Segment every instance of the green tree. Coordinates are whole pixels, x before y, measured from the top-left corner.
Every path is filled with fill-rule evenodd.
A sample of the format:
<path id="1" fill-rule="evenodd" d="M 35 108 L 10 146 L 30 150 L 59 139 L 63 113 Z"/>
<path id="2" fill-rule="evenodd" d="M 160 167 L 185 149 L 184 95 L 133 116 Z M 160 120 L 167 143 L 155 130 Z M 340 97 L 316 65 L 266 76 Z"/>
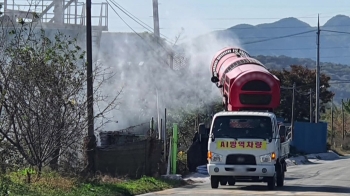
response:
<path id="1" fill-rule="evenodd" d="M 309 89 L 311 88 L 314 92 L 316 80 L 315 70 L 308 69 L 307 67 L 299 65 L 291 65 L 290 69 L 274 70 L 270 71 L 280 79 L 282 87 L 292 87 L 294 82 L 296 86 L 295 97 L 295 108 L 294 112 L 295 116 L 294 119 L 297 121 L 310 121 L 310 109 Z M 292 101 L 293 95 L 292 90 L 281 88 L 281 105 L 277 108 L 276 113 L 279 116 L 286 118 L 290 121 L 291 119 Z M 320 111 L 324 113 L 326 104 L 331 101 L 334 94 L 329 89 L 330 85 L 329 84 L 330 77 L 324 74 L 321 74 L 320 79 Z M 315 108 L 315 93 L 312 93 L 313 107 L 313 111 Z"/>
<path id="2" fill-rule="evenodd" d="M 343 104 L 342 102 L 344 109 L 344 111 L 349 114 L 350 114 L 350 101 L 348 98 L 347 100 L 343 100 Z"/>

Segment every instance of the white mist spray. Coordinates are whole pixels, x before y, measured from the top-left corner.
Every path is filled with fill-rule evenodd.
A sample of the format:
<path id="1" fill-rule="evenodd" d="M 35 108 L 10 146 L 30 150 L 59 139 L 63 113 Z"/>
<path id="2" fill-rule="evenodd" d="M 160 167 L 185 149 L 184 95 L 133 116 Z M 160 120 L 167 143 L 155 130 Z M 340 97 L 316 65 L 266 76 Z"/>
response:
<path id="1" fill-rule="evenodd" d="M 205 103 L 209 103 L 213 100 L 220 100 L 220 90 L 210 81 L 211 75 L 209 70 L 210 63 L 215 53 L 222 48 L 229 46 L 239 47 L 239 43 L 237 39 L 233 38 L 227 39 L 221 39 L 220 33 L 213 33 L 200 36 L 195 39 L 181 43 L 177 45 L 186 55 L 188 62 L 181 67 L 178 62 L 174 58 L 174 67 L 176 71 L 169 69 L 169 61 L 170 57 L 167 55 L 160 55 L 156 48 L 162 49 L 164 54 L 166 53 L 163 48 L 156 44 L 151 44 L 151 35 L 144 34 L 140 34 L 141 38 L 137 35 L 132 33 L 103 33 L 101 44 L 100 57 L 103 62 L 103 66 L 113 72 L 116 75 L 103 86 L 103 94 L 107 95 L 111 97 L 124 86 L 123 92 L 119 98 L 120 106 L 115 110 L 111 111 L 108 115 L 113 121 L 102 128 L 105 130 L 112 131 L 143 123 L 148 123 L 151 117 L 157 117 L 153 119 L 163 118 L 164 112 L 164 108 L 178 109 L 183 108 L 195 108 L 200 102 Z M 205 24 L 191 16 L 191 25 L 192 29 L 200 29 L 204 32 L 210 32 L 209 28 L 205 31 L 203 31 Z M 178 27 L 176 23 L 181 24 L 187 22 L 177 20 L 173 25 Z M 183 35 L 186 36 L 186 28 Z"/>

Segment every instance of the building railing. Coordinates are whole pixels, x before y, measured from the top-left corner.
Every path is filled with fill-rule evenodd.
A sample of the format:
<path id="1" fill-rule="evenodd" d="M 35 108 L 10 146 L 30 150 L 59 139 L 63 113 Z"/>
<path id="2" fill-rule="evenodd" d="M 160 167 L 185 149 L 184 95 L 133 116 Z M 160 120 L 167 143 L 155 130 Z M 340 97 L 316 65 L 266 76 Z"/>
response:
<path id="1" fill-rule="evenodd" d="M 3 9 L 4 13 L 10 17 L 16 19 L 21 18 L 30 20 L 33 16 L 32 14 L 34 13 L 39 16 L 42 23 L 50 23 L 54 22 L 55 18 L 54 7 L 54 0 L 31 1 L 35 4 L 29 4 L 27 0 L 8 0 L 4 2 Z M 64 0 L 62 16 L 61 20 L 63 21 L 63 24 L 81 25 L 86 26 L 86 6 L 84 2 Z M 105 3 L 92 3 L 92 26 L 100 26 L 104 30 L 108 29 L 108 4 L 104 2 Z"/>

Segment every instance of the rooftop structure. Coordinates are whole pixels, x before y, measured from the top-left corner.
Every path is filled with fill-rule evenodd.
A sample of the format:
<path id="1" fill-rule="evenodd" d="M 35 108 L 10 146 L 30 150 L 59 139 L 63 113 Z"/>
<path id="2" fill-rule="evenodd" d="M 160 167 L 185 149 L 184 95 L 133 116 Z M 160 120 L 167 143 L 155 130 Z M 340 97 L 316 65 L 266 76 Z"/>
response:
<path id="1" fill-rule="evenodd" d="M 34 22 L 42 24 L 40 26 L 46 29 L 65 29 L 81 31 L 85 32 L 86 24 L 86 6 L 85 1 L 79 0 L 37 0 L 33 1 L 23 0 L 3 0 L 3 10 L 5 17 L 6 17 L 13 21 L 18 21 L 23 19 L 26 22 Z M 97 51 L 99 50 L 102 31 L 108 31 L 108 4 L 104 2 L 102 3 L 92 3 L 92 32 L 93 46 Z M 98 52 L 96 52 L 94 58 L 96 61 Z"/>

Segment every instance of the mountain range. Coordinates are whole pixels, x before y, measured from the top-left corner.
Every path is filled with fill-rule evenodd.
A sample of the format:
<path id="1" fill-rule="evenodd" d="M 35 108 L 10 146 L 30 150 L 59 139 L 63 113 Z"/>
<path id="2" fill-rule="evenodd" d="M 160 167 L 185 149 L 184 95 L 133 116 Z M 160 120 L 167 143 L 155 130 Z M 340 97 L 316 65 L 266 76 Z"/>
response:
<path id="1" fill-rule="evenodd" d="M 213 32 L 217 37 L 227 39 L 238 39 L 240 42 L 242 47 L 252 55 L 278 56 L 283 55 L 296 58 L 309 58 L 316 61 L 316 49 L 317 27 L 313 27 L 297 18 L 289 17 L 272 23 L 260 24 L 258 25 L 240 24 L 227 29 Z M 320 26 L 320 61 L 345 64 L 350 65 L 350 17 L 343 15 L 336 15 L 327 21 L 324 25 Z"/>

